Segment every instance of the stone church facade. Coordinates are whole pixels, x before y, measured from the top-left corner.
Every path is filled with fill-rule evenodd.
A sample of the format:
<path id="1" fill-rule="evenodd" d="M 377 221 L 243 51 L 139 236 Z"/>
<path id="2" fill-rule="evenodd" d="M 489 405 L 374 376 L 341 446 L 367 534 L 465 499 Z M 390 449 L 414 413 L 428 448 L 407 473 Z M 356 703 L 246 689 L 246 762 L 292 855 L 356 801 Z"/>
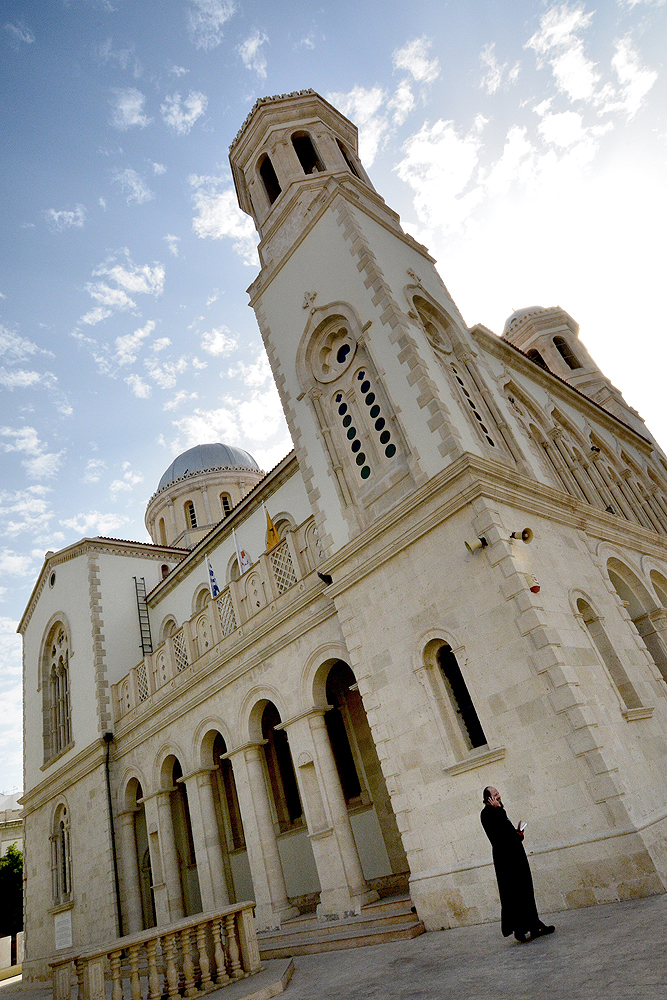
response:
<path id="1" fill-rule="evenodd" d="M 478 821 L 483 786 L 499 786 L 513 818 L 523 818 L 541 912 L 664 892 L 667 879 L 667 460 L 640 418 L 588 356 L 573 319 L 561 307 L 520 309 L 499 337 L 482 326 L 467 327 L 423 246 L 405 233 L 358 160 L 356 128 L 316 93 L 305 91 L 258 101 L 229 149 L 239 203 L 259 229 L 261 270 L 249 290 L 295 449 L 265 476 L 248 453 L 220 444 L 191 449 L 169 466 L 146 510 L 152 544 L 89 537 L 47 557 L 20 625 L 24 643 L 25 754 L 26 976 L 43 979 L 61 948 L 86 946 L 243 899 L 255 899 L 257 928 L 277 927 L 299 912 L 315 910 L 323 921 L 342 919 L 377 897 L 406 888 L 428 930 L 498 918 L 498 903 L 489 847 Z M 237 548 L 246 551 L 250 567 L 240 572 Z M 211 595 L 206 558 L 221 592 Z M 267 511 L 278 534 L 267 539 Z"/>

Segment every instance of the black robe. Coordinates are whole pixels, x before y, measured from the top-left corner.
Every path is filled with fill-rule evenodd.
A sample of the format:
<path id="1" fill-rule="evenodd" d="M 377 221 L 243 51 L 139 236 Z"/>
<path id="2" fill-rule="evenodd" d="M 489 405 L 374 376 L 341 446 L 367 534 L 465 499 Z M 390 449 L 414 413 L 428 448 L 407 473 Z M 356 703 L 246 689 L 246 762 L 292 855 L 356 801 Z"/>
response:
<path id="1" fill-rule="evenodd" d="M 514 933 L 524 934 L 537 928 L 540 922 L 537 912 L 530 869 L 521 836 L 508 819 L 503 807 L 495 807 L 487 804 L 481 812 L 481 823 L 492 845 L 492 856 L 497 879 L 501 905 L 501 929 L 504 936 Z"/>

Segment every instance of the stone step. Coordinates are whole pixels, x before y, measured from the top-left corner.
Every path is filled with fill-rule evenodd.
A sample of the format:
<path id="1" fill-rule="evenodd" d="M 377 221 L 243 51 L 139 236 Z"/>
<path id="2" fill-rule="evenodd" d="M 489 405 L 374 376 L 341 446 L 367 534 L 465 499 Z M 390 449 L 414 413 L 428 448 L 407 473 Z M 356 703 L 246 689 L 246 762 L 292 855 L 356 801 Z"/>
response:
<path id="1" fill-rule="evenodd" d="M 290 942 L 297 943 L 305 937 L 312 939 L 327 939 L 338 930 L 342 928 L 356 928 L 359 933 L 365 928 L 369 932 L 379 931 L 397 925 L 405 925 L 418 922 L 418 918 L 409 911 L 369 914 L 362 910 L 362 914 L 339 921 L 318 921 L 314 916 L 308 919 L 296 918 L 285 922 L 279 930 L 260 932 L 257 937 L 261 948 L 268 942 L 279 944 Z"/>
<path id="2" fill-rule="evenodd" d="M 288 941 L 280 942 L 274 940 L 274 936 L 260 938 L 259 944 L 261 960 L 281 958 L 368 946 L 402 940 L 409 940 L 423 933 L 425 929 L 423 923 L 415 918 L 408 923 L 392 924 L 382 927 L 370 922 L 361 924 L 348 921 L 327 925 L 328 934 L 322 937 L 304 934 Z"/>

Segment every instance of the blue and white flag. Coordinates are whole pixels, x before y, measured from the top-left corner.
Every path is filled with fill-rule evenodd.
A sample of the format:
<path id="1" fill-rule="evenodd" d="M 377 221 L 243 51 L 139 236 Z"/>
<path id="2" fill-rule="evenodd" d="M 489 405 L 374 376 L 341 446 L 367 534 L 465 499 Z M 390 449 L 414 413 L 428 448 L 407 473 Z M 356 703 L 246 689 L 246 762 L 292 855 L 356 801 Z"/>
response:
<path id="1" fill-rule="evenodd" d="M 214 598 L 220 594 L 220 590 L 217 584 L 213 569 L 207 555 L 205 555 L 205 560 L 208 572 L 210 593 L 212 598 Z"/>

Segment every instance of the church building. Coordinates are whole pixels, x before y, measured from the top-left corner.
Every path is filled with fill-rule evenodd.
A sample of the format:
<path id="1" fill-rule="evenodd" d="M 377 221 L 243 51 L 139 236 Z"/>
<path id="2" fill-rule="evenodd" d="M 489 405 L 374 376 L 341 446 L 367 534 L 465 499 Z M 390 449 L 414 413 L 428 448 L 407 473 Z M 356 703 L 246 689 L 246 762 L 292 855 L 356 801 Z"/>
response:
<path id="1" fill-rule="evenodd" d="M 146 523 L 152 544 L 96 536 L 48 553 L 19 627 L 24 645 L 26 979 L 44 980 L 58 954 L 253 899 L 257 930 L 285 930 L 301 914 L 332 927 L 379 900 L 402 893 L 427 931 L 498 919 L 499 906 L 490 848 L 479 821 L 483 786 L 498 786 L 513 818 L 528 821 L 527 841 L 540 913 L 665 892 L 667 879 L 667 459 L 639 417 L 588 355 L 574 319 L 560 306 L 523 308 L 509 318 L 501 335 L 464 322 L 426 248 L 406 234 L 358 159 L 355 125 L 311 90 L 259 99 L 229 147 L 238 202 L 259 229 L 261 271 L 248 290 L 295 448 L 268 474 L 242 449 L 205 441 L 174 459 L 147 504 Z"/>

